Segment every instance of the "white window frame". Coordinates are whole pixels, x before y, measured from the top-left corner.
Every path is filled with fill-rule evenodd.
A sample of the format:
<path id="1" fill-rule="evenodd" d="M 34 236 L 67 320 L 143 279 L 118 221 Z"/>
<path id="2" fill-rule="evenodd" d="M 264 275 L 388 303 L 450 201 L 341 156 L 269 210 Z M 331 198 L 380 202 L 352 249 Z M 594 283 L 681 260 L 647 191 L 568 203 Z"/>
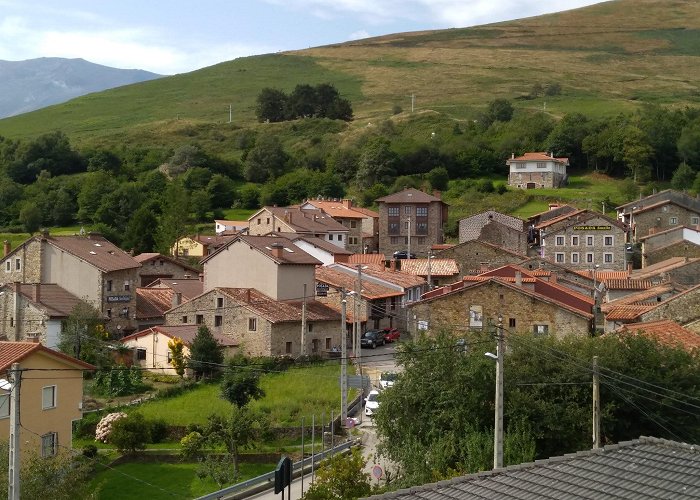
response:
<path id="1" fill-rule="evenodd" d="M 49 386 L 44 386 L 42 389 L 42 410 L 48 410 L 53 409 L 57 407 L 57 385 L 51 385 Z M 50 394 L 51 402 L 47 406 L 47 394 Z M 50 389 L 50 393 L 46 391 Z"/>
<path id="2" fill-rule="evenodd" d="M 614 246 L 614 236 L 610 235 L 606 235 L 605 237 L 604 235 L 604 246 Z M 610 243 L 608 244 L 607 242 L 609 239 Z"/>
<path id="3" fill-rule="evenodd" d="M 124 280 L 124 291 L 130 291 L 130 281 L 128 280 Z"/>
<path id="4" fill-rule="evenodd" d="M 536 336 L 541 336 L 548 335 L 549 333 L 549 325 L 547 324 L 533 324 L 533 334 Z"/>
<path id="5" fill-rule="evenodd" d="M 57 454 L 58 442 L 58 436 L 56 432 L 50 432 L 41 436 L 41 454 L 42 458 L 46 458 L 54 456 Z"/>
<path id="6" fill-rule="evenodd" d="M 404 215 L 412 215 L 413 210 L 412 209 L 412 205 L 404 205 Z"/>
<path id="7" fill-rule="evenodd" d="M 580 258 L 580 254 L 577 252 L 572 252 L 570 257 L 571 263 L 572 264 L 578 264 L 580 263 L 579 256 Z"/>
<path id="8" fill-rule="evenodd" d="M 586 246 L 594 246 L 595 242 L 595 239 L 593 235 L 586 235 Z"/>
<path id="9" fill-rule="evenodd" d="M 678 217 L 673 216 L 675 217 L 669 217 L 669 224 L 672 225 L 677 225 L 678 223 Z"/>
<path id="10" fill-rule="evenodd" d="M 564 246 L 565 244 L 565 236 L 561 235 L 557 235 L 556 237 L 555 235 L 555 246 Z"/>
<path id="11" fill-rule="evenodd" d="M 21 260 L 20 258 L 16 258 L 15 261 L 15 270 L 17 271 L 21 271 Z"/>
<path id="12" fill-rule="evenodd" d="M 565 255 L 566 254 L 562 252 L 558 252 L 554 254 L 555 256 L 555 262 L 558 264 L 562 264 L 566 263 Z"/>
<path id="13" fill-rule="evenodd" d="M 147 352 L 146 348 L 138 347 L 136 350 L 136 357 L 137 361 L 145 361 L 147 358 Z"/>
<path id="14" fill-rule="evenodd" d="M 429 212 L 428 209 L 428 207 L 416 207 L 416 217 L 427 217 Z"/>
<path id="15" fill-rule="evenodd" d="M 612 253 L 604 253 L 603 258 L 604 263 L 608 264 L 614 262 L 614 254 Z"/>
<path id="16" fill-rule="evenodd" d="M 0 394 L 0 419 L 9 418 L 10 416 L 10 393 L 6 394 Z"/>
<path id="17" fill-rule="evenodd" d="M 571 238 L 571 245 L 574 246 L 578 246 L 580 241 L 580 239 L 578 235 L 572 235 Z"/>
<path id="18" fill-rule="evenodd" d="M 700 225 L 700 216 L 691 216 L 690 221 L 691 219 L 691 225 L 698 226 L 696 225 Z"/>

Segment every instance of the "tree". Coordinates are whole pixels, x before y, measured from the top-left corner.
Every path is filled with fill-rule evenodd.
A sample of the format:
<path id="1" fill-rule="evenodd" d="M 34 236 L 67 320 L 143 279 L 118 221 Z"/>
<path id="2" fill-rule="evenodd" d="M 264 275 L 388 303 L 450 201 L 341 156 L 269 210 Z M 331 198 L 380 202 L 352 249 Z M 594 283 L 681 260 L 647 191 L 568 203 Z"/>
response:
<path id="1" fill-rule="evenodd" d="M 158 225 L 158 221 L 157 217 L 154 213 L 154 208 L 149 204 L 144 204 L 134 212 L 128 223 L 122 244 L 123 248 L 133 250 L 135 255 L 148 252 L 153 252 L 156 247 L 155 234 L 155 229 Z"/>
<path id="2" fill-rule="evenodd" d="M 691 189 L 697 173 L 686 163 L 682 162 L 673 174 L 671 185 L 674 189 L 681 191 L 686 191 Z"/>
<path id="3" fill-rule="evenodd" d="M 653 151 L 644 134 L 638 127 L 633 126 L 629 126 L 625 131 L 623 142 L 623 159 L 628 170 L 632 175 L 635 182 L 648 180 L 650 173 L 650 161 Z"/>
<path id="4" fill-rule="evenodd" d="M 218 372 L 224 358 L 222 347 L 206 326 L 200 326 L 195 337 L 190 346 L 190 356 L 188 360 L 188 367 L 194 371 L 196 377 L 210 377 Z"/>
<path id="5" fill-rule="evenodd" d="M 238 356 L 230 359 L 223 375 L 223 379 L 221 385 L 221 397 L 225 399 L 235 406 L 239 408 L 245 407 L 250 400 L 263 398 L 266 393 L 260 386 L 259 372 L 255 372 L 243 356 Z"/>
<path id="6" fill-rule="evenodd" d="M 168 348 L 170 352 L 171 358 L 170 364 L 172 365 L 177 375 L 182 379 L 184 375 L 186 366 L 186 362 L 184 354 L 184 344 L 181 338 L 176 337 L 168 341 Z"/>
<path id="7" fill-rule="evenodd" d="M 158 228 L 156 234 L 157 249 L 164 254 L 169 254 L 171 248 L 175 241 L 186 233 L 189 219 L 189 197 L 186 191 L 180 182 L 174 181 L 167 186 L 163 201 L 162 211 Z"/>
<path id="8" fill-rule="evenodd" d="M 349 454 L 336 454 L 320 463 L 316 472 L 316 478 L 302 498 L 304 500 L 352 500 L 372 494 L 372 488 L 369 474 L 364 471 L 365 461 L 359 448 L 355 447 Z"/>
<path id="9" fill-rule="evenodd" d="M 449 180 L 449 174 L 446 168 L 442 167 L 438 167 L 433 169 L 427 174 L 427 178 L 430 183 L 432 188 L 436 190 L 443 191 L 447 189 Z"/>
<path id="10" fill-rule="evenodd" d="M 139 451 L 144 450 L 150 438 L 149 426 L 141 413 L 134 413 L 113 422 L 111 432 L 109 438 L 109 442 L 117 447 L 120 453 L 129 453 L 133 454 Z"/>
<path id="11" fill-rule="evenodd" d="M 362 149 L 358 162 L 358 167 L 356 177 L 356 183 L 361 189 L 365 189 L 377 183 L 381 183 L 386 185 L 390 185 L 396 175 L 396 168 L 398 161 L 398 156 L 391 148 L 390 142 L 382 137 L 377 137 L 370 140 Z"/>
<path id="12" fill-rule="evenodd" d="M 206 156 L 199 146 L 192 144 L 188 144 L 180 147 L 173 153 L 168 162 L 168 172 L 172 175 L 177 175 L 185 172 L 194 167 L 200 167 L 204 165 L 206 161 Z"/>
<path id="13" fill-rule="evenodd" d="M 683 128 L 677 141 L 678 154 L 684 162 L 694 166 L 700 166 L 700 119 L 696 119 Z"/>
<path id="14" fill-rule="evenodd" d="M 286 120 L 287 98 L 285 93 L 280 90 L 271 88 L 263 88 L 258 96 L 256 100 L 256 115 L 259 121 L 279 122 Z"/>
<path id="15" fill-rule="evenodd" d="M 287 164 L 289 158 L 283 147 L 281 142 L 278 137 L 271 135 L 264 135 L 257 140 L 255 146 L 249 151 L 245 161 L 244 170 L 244 177 L 251 182 L 265 182 L 278 177 L 286 170 Z"/>
<path id="16" fill-rule="evenodd" d="M 512 104 L 508 99 L 498 98 L 490 102 L 487 109 L 485 117 L 485 125 L 487 126 L 496 121 L 505 122 L 510 121 L 513 115 L 514 111 Z"/>
<path id="17" fill-rule="evenodd" d="M 19 219 L 25 231 L 31 234 L 35 233 L 41 227 L 42 219 L 42 215 L 41 210 L 37 206 L 32 204 L 33 205 L 27 205 L 20 210 Z"/>
<path id="18" fill-rule="evenodd" d="M 62 352 L 102 368 L 111 365 L 111 349 L 107 342 L 108 334 L 104 327 L 104 320 L 99 311 L 86 302 L 79 302 L 71 311 L 68 317 L 64 320 L 59 338 L 58 347 Z"/>

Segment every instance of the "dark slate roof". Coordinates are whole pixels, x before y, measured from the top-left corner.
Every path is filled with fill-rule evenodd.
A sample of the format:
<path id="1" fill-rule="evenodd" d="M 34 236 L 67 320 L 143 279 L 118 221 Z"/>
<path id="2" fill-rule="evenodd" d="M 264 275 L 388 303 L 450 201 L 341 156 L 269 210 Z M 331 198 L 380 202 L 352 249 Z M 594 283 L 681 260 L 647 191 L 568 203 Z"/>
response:
<path id="1" fill-rule="evenodd" d="M 69 316 L 76 305 L 83 302 L 81 299 L 55 284 L 32 284 L 10 283 L 6 285 L 10 290 L 17 291 L 18 286 L 21 294 L 36 307 L 42 309 L 52 318 L 64 318 Z M 40 293 L 37 299 L 37 289 Z"/>
<path id="2" fill-rule="evenodd" d="M 536 500 L 543 499 L 631 499 L 652 498 L 665 499 L 700 498 L 700 446 L 648 437 L 641 437 L 637 440 L 625 442 L 595 450 L 590 450 L 486 472 L 478 473 L 371 497 L 377 499 L 424 500 L 503 499 Z"/>
<path id="3" fill-rule="evenodd" d="M 399 192 L 379 198 L 375 200 L 378 203 L 426 203 L 437 202 L 444 203 L 441 199 L 414 188 L 408 188 Z"/>
<path id="4" fill-rule="evenodd" d="M 107 272 L 128 269 L 138 268 L 142 265 L 130 255 L 102 236 L 96 233 L 88 233 L 88 235 L 60 236 L 37 236 L 34 238 L 44 239 L 51 244 L 67 252 L 101 270 Z"/>

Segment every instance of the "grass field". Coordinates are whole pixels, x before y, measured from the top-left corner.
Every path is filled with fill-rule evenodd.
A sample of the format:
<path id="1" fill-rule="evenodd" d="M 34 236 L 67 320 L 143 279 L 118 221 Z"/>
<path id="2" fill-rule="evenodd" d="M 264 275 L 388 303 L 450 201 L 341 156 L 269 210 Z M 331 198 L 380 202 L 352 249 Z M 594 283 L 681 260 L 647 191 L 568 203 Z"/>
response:
<path id="1" fill-rule="evenodd" d="M 91 490 L 95 491 L 97 500 L 116 500 L 143 499 L 156 500 L 178 498 L 194 498 L 221 489 L 210 479 L 199 479 L 196 475 L 197 464 L 191 463 L 161 463 L 135 462 L 120 465 L 98 472 L 91 483 Z M 241 481 L 249 479 L 269 472 L 275 468 L 275 464 L 257 464 L 241 463 Z"/>

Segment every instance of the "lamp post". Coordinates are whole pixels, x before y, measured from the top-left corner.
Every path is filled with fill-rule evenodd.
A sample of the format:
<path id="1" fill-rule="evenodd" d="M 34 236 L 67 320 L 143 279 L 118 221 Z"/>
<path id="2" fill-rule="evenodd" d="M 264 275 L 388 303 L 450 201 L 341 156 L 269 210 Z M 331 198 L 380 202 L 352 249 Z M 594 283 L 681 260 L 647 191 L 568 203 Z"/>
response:
<path id="1" fill-rule="evenodd" d="M 347 394 L 348 390 L 347 383 L 347 339 L 346 316 L 346 308 L 347 302 L 345 294 L 345 290 L 344 287 L 341 291 L 341 419 L 342 425 L 345 425 L 347 418 Z"/>
<path id="2" fill-rule="evenodd" d="M 596 323 L 597 307 L 597 285 L 596 276 L 599 265 L 595 264 L 592 269 L 593 283 L 593 302 L 594 300 L 593 307 L 593 333 L 595 334 L 597 327 Z"/>
<path id="3" fill-rule="evenodd" d="M 428 254 L 428 267 L 427 284 L 428 291 L 429 293 L 432 289 L 432 278 L 431 261 L 433 257 L 431 249 Z"/>
<path id="4" fill-rule="evenodd" d="M 498 317 L 497 334 L 496 371 L 495 413 L 494 446 L 494 469 L 503 468 L 503 443 L 504 439 L 503 420 L 503 388 L 504 382 L 503 378 L 504 374 L 503 370 L 504 352 L 503 325 L 503 319 L 500 313 Z"/>

